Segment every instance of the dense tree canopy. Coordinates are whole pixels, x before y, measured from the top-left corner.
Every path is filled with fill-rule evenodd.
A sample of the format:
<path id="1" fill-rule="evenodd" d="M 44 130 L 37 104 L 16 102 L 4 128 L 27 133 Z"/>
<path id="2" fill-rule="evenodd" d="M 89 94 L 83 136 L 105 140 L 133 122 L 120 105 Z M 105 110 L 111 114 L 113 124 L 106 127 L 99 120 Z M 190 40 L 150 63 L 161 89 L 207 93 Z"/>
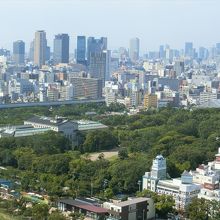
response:
<path id="1" fill-rule="evenodd" d="M 133 194 L 138 190 L 138 186 L 137 182 L 142 179 L 143 174 L 151 168 L 152 160 L 157 154 L 162 154 L 167 158 L 168 172 L 171 177 L 178 177 L 185 170 L 195 169 L 200 164 L 213 160 L 215 154 L 220 146 L 220 111 L 216 109 L 194 110 L 190 111 L 181 109 L 164 108 L 157 111 L 153 110 L 142 112 L 136 115 L 130 116 L 125 113 L 118 115 L 112 115 L 107 112 L 111 109 L 103 105 L 99 104 L 97 105 L 93 104 L 88 106 L 68 107 L 54 108 L 52 112 L 47 112 L 47 109 L 39 108 L 39 113 L 49 115 L 58 114 L 72 119 L 81 118 L 87 118 L 100 121 L 110 127 L 100 131 L 92 131 L 81 134 L 81 145 L 73 150 L 70 142 L 60 134 L 51 132 L 36 136 L 17 138 L 0 138 L 0 166 L 4 166 L 8 168 L 7 170 L 1 170 L 1 176 L 19 182 L 18 187 L 24 190 L 34 190 L 46 193 L 52 196 L 87 196 L 91 194 L 106 198 L 119 194 Z M 117 147 L 119 150 L 118 157 L 108 160 L 102 155 L 96 160 L 91 160 L 88 153 L 106 151 L 110 150 Z M 21 119 L 29 115 L 36 109 L 34 108 L 23 112 L 14 109 L 2 112 L 2 116 L 6 118 L 5 124 L 13 120 L 15 115 L 22 115 Z M 101 114 L 87 117 L 84 113 L 88 111 L 95 111 Z M 173 203 L 167 198 L 160 198 L 162 203 L 158 203 L 158 213 L 160 209 L 159 204 L 165 203 Z M 109 106 L 114 110 L 123 112 L 125 110 L 120 106 Z M 161 208 L 161 216 L 166 215 L 163 212 L 166 207 Z M 11 118 L 7 117 L 12 114 Z"/>

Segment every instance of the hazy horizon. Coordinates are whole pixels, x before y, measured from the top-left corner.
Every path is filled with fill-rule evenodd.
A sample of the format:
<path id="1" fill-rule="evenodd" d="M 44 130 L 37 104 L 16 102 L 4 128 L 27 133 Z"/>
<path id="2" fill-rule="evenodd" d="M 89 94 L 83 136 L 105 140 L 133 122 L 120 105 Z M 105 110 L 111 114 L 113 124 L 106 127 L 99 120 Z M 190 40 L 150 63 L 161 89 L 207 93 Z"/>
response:
<path id="1" fill-rule="evenodd" d="M 1 8 L 0 18 L 1 24 L 0 47 L 11 49 L 13 41 L 20 40 L 24 40 L 26 44 L 26 51 L 29 51 L 29 45 L 34 36 L 35 30 L 45 30 L 47 34 L 48 44 L 52 47 L 54 35 L 60 33 L 68 33 L 71 37 L 71 47 L 70 52 L 73 52 L 76 45 L 76 35 L 82 35 L 98 37 L 103 36 L 108 37 L 108 45 L 109 49 L 115 49 L 121 46 L 128 48 L 130 38 L 137 37 L 140 39 L 142 52 L 158 49 L 159 45 L 168 43 L 173 48 L 179 49 L 184 47 L 184 41 L 192 41 L 195 47 L 202 46 L 210 47 L 220 41 L 220 34 L 218 20 L 218 11 L 220 7 L 220 1 L 216 0 L 133 0 L 62 0 L 0 0 Z"/>

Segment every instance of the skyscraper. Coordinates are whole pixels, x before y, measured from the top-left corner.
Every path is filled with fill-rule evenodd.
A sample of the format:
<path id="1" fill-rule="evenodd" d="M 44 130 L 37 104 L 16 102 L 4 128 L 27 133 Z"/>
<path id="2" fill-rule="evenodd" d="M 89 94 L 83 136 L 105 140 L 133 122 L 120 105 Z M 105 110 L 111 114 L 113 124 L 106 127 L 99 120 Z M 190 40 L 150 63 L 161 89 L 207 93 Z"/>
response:
<path id="1" fill-rule="evenodd" d="M 216 55 L 218 55 L 219 57 L 220 53 L 220 43 L 216 43 Z"/>
<path id="2" fill-rule="evenodd" d="M 40 67 L 45 64 L 46 56 L 47 41 L 46 38 L 46 32 L 42 30 L 35 32 L 34 47 L 34 64 Z"/>
<path id="3" fill-rule="evenodd" d="M 29 54 L 29 59 L 30 61 L 34 61 L 34 41 L 35 40 L 31 41 L 30 45 Z"/>
<path id="4" fill-rule="evenodd" d="M 106 66 L 105 77 L 105 81 L 109 81 L 111 77 L 111 50 L 106 50 L 102 52 L 106 53 Z"/>
<path id="5" fill-rule="evenodd" d="M 164 58 L 165 53 L 164 46 L 162 45 L 160 45 L 159 50 L 159 58 L 162 59 Z"/>
<path id="6" fill-rule="evenodd" d="M 45 61 L 49 61 L 50 59 L 50 47 L 48 46 L 47 45 L 46 50 Z"/>
<path id="7" fill-rule="evenodd" d="M 107 51 L 103 51 L 101 52 L 91 53 L 90 56 L 90 60 L 89 71 L 91 78 L 95 78 L 103 80 L 102 81 L 102 85 L 104 88 L 106 73 L 107 67 L 106 69 L 107 59 Z"/>
<path id="8" fill-rule="evenodd" d="M 84 36 L 77 36 L 77 53 L 76 57 L 77 63 L 85 65 L 86 63 L 86 37 Z"/>
<path id="9" fill-rule="evenodd" d="M 191 42 L 186 42 L 185 45 L 185 56 L 189 57 L 193 57 L 193 43 Z"/>
<path id="10" fill-rule="evenodd" d="M 174 69 L 176 76 L 180 76 L 183 72 L 184 74 L 184 61 L 178 60 L 176 60 L 174 64 Z"/>
<path id="11" fill-rule="evenodd" d="M 92 53 L 100 53 L 104 50 L 107 50 L 107 38 L 103 37 L 99 38 L 101 39 L 96 39 L 93 37 L 89 37 L 87 41 L 87 63 L 89 66 L 90 62 L 90 57 Z"/>
<path id="12" fill-rule="evenodd" d="M 205 47 L 200 47 L 199 50 L 199 59 L 203 60 L 208 58 L 208 49 L 204 48 Z"/>
<path id="13" fill-rule="evenodd" d="M 130 43 L 129 56 L 132 62 L 136 62 L 139 58 L 139 46 L 140 42 L 138 38 L 132 38 L 130 41 Z"/>
<path id="14" fill-rule="evenodd" d="M 17 65 L 24 64 L 25 48 L 25 43 L 23 41 L 19 40 L 17 42 L 16 40 L 13 44 L 13 59 Z"/>
<path id="15" fill-rule="evenodd" d="M 67 34 L 57 34 L 59 35 L 55 35 L 54 43 L 54 47 L 53 56 L 55 63 L 69 63 L 69 35 Z"/>

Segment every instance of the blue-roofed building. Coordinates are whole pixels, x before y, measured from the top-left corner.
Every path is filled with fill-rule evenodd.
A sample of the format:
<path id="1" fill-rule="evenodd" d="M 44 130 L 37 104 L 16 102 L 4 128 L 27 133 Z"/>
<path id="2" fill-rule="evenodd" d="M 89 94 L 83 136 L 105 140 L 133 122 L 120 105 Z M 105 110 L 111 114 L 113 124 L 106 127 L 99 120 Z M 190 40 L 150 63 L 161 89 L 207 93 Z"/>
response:
<path id="1" fill-rule="evenodd" d="M 12 182 L 8 180 L 2 179 L 0 179 L 0 185 L 1 187 L 10 188 L 12 187 Z"/>

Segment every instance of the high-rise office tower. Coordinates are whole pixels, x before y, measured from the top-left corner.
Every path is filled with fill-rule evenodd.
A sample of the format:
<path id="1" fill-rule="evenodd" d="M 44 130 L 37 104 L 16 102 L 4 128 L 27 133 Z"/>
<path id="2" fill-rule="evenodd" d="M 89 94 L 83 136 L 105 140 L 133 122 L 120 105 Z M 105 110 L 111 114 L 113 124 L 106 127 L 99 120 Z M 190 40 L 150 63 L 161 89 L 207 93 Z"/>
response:
<path id="1" fill-rule="evenodd" d="M 205 47 L 200 47 L 199 50 L 199 57 L 198 58 L 202 60 L 204 60 L 208 58 L 208 49 L 204 48 Z"/>
<path id="2" fill-rule="evenodd" d="M 111 50 L 107 50 L 102 52 L 106 53 L 106 66 L 105 77 L 105 81 L 109 81 L 111 77 Z"/>
<path id="3" fill-rule="evenodd" d="M 77 63 L 85 65 L 86 63 L 86 37 L 84 36 L 77 36 L 77 46 L 76 57 Z"/>
<path id="4" fill-rule="evenodd" d="M 101 79 L 102 81 L 102 85 L 104 88 L 106 73 L 107 67 L 106 69 L 107 59 L 107 51 L 103 51 L 101 52 L 91 53 L 90 56 L 90 62 L 89 69 L 90 77 L 93 78 Z"/>
<path id="5" fill-rule="evenodd" d="M 47 47 L 46 32 L 41 30 L 36 32 L 35 31 L 34 48 L 34 64 L 40 67 L 45 64 L 46 56 L 46 49 Z"/>
<path id="6" fill-rule="evenodd" d="M 47 46 L 46 49 L 45 61 L 49 61 L 50 59 L 51 50 L 49 46 Z"/>
<path id="7" fill-rule="evenodd" d="M 220 43 L 216 43 L 216 55 L 218 55 L 219 57 L 220 53 Z"/>
<path id="8" fill-rule="evenodd" d="M 25 50 L 25 43 L 23 41 L 19 40 L 17 42 L 16 40 L 13 44 L 13 59 L 17 65 L 24 64 Z"/>
<path id="9" fill-rule="evenodd" d="M 87 41 L 87 63 L 89 66 L 90 62 L 90 57 L 92 53 L 100 53 L 104 50 L 107 50 L 107 38 L 103 37 L 99 38 L 101 39 L 96 39 L 93 37 L 89 37 Z"/>
<path id="10" fill-rule="evenodd" d="M 34 39 L 30 44 L 29 55 L 29 59 L 30 61 L 34 61 Z"/>
<path id="11" fill-rule="evenodd" d="M 185 56 L 189 57 L 193 57 L 193 43 L 191 42 L 186 42 L 185 45 Z"/>
<path id="12" fill-rule="evenodd" d="M 136 62 L 139 58 L 139 46 L 140 42 L 138 38 L 132 38 L 130 41 L 130 45 L 129 49 L 130 47 L 129 52 L 129 56 L 132 62 Z"/>
<path id="13" fill-rule="evenodd" d="M 69 35 L 67 34 L 57 34 L 59 35 L 55 35 L 54 43 L 54 47 L 53 56 L 55 63 L 69 63 Z"/>
<path id="14" fill-rule="evenodd" d="M 178 60 L 176 60 L 174 64 L 174 69 L 176 76 L 180 76 L 183 72 L 184 74 L 184 61 Z"/>
<path id="15" fill-rule="evenodd" d="M 162 59 L 164 58 L 165 53 L 164 46 L 162 45 L 160 45 L 159 50 L 159 58 Z"/>

